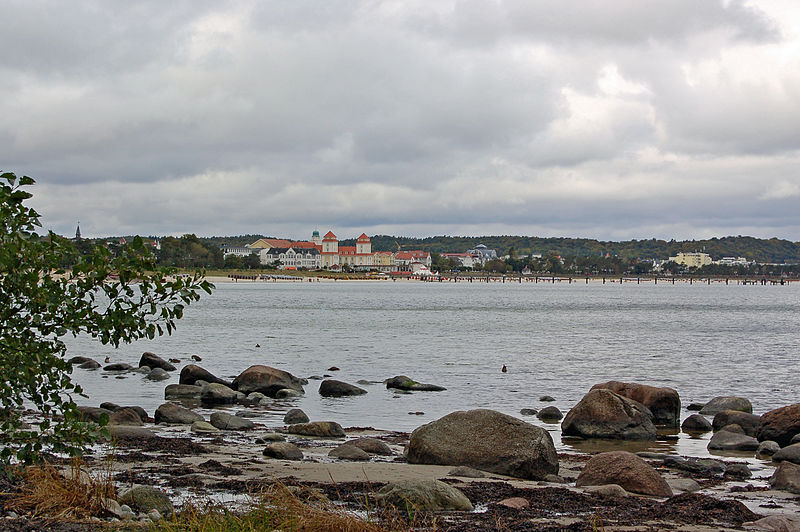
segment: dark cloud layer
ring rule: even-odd
[[[742,234],[800,239],[800,140],[800,14],[790,1],[581,1],[560,5],[513,0],[499,1],[198,2],[6,2],[0,5],[0,159],[3,169],[31,175],[38,179],[34,201],[52,229],[69,234],[78,219],[85,234],[219,234],[264,233],[304,238],[313,228],[332,228],[346,237],[364,232],[418,235],[510,233],[615,238],[688,238]]]

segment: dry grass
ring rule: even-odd
[[[71,461],[69,470],[64,474],[49,464],[29,467],[21,472],[22,486],[20,492],[12,496],[7,502],[7,507],[19,513],[29,514],[33,518],[45,518],[57,520],[80,520],[95,516],[101,516],[104,512],[103,499],[108,498],[116,499],[116,491],[109,472],[104,472],[97,478],[91,476],[82,470],[80,459],[76,458]]]
[[[255,532],[280,530],[286,532],[397,532],[417,528],[436,530],[435,522],[431,520],[411,524],[392,507],[363,512],[367,517],[360,517],[342,506],[332,503],[323,495],[315,490],[306,488],[290,488],[278,482],[265,488],[254,501],[253,507],[246,511],[232,512],[222,507],[216,506],[200,509],[192,507],[186,509],[172,521],[162,521],[154,525],[154,529],[164,532],[188,531],[195,532]]]

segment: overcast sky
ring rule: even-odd
[[[0,4],[0,170],[35,177],[33,206],[42,214],[45,228],[72,235],[79,220],[84,236],[195,234],[204,236],[254,233],[307,239],[314,228],[348,238],[362,233],[415,236],[504,234],[583,237],[616,240],[651,237],[685,239],[739,234],[800,240],[800,1],[596,0],[558,2],[523,0],[273,1],[69,1],[3,0]]]

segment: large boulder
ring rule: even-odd
[[[238,396],[236,391],[225,385],[218,383],[210,383],[202,387],[200,398],[202,404],[209,406],[230,404],[234,404],[236,401]]]
[[[606,389],[638,402],[648,408],[652,414],[652,422],[656,425],[674,427],[678,427],[680,420],[681,403],[679,395],[675,389],[666,387],[656,387],[644,384],[615,381],[610,381],[605,383],[595,385],[590,389]]]
[[[714,432],[720,431],[727,426],[735,424],[741,426],[745,434],[752,437],[756,436],[761,420],[760,416],[736,410],[726,410],[716,414],[713,419],[712,426]]]
[[[366,394],[367,391],[359,387],[341,381],[330,379],[326,379],[321,382],[319,389],[319,395],[326,397],[339,397],[361,395]]]
[[[520,478],[542,480],[546,475],[558,473],[558,459],[551,436],[543,429],[508,415],[486,409],[457,411],[413,430],[408,447],[408,462],[414,464],[464,465],[491,472]]]
[[[175,371],[176,367],[169,362],[151,352],[144,352],[141,357],[139,363],[139,367],[146,366],[150,368],[160,368],[166,371]]]
[[[699,412],[704,415],[715,415],[722,411],[733,410],[752,413],[752,405],[748,399],[735,396],[719,396],[714,398],[703,406],[703,408]]]
[[[183,367],[180,372],[179,381],[180,384],[194,385],[196,381],[200,380],[209,383],[219,383],[227,386],[231,386],[231,383],[217,377],[206,370],[194,364],[190,364]]]
[[[735,451],[754,451],[758,449],[759,443],[757,439],[746,435],[728,431],[729,430],[721,430],[713,435],[706,447],[710,450]]]
[[[171,516],[174,510],[171,499],[162,491],[156,487],[146,486],[136,486],[126,492],[119,498],[119,503],[127,505],[138,512],[143,513],[147,513],[153,509],[157,510],[164,517]]]
[[[345,433],[342,427],[337,422],[315,421],[317,422],[300,423],[289,425],[287,429],[289,433],[306,436],[317,437],[338,438],[345,437]]]
[[[796,443],[785,447],[773,454],[772,460],[776,462],[788,461],[800,465],[800,443]]]
[[[409,391],[443,391],[447,389],[444,387],[432,384],[426,384],[417,382],[406,376],[396,376],[385,381],[387,389],[391,388]]]
[[[775,471],[769,480],[770,486],[775,489],[787,491],[796,494],[800,494],[800,465],[785,461],[780,463],[779,467]]]
[[[775,441],[782,447],[789,445],[795,435],[800,434],[800,403],[791,405],[772,410],[762,415],[757,435],[759,441],[771,440]]]
[[[561,424],[563,435],[587,438],[617,439],[628,440],[654,440],[656,436],[656,428],[652,421],[652,416],[649,410],[642,404],[606,389],[595,389],[589,391],[567,414]]]
[[[432,479],[422,479],[420,480],[404,480],[390,483],[378,490],[375,498],[379,503],[393,505],[402,512],[418,510],[431,511],[453,510],[472,511],[473,506],[467,497],[459,490],[441,481]]]
[[[179,424],[190,425],[196,421],[204,421],[204,417],[193,411],[175,404],[169,402],[163,404],[156,409],[154,416],[155,424]]]
[[[288,389],[302,393],[305,380],[298,378],[291,374],[285,371],[262,365],[254,365],[244,371],[234,379],[231,388],[247,394],[254,392],[259,392],[274,398],[277,394],[279,390]]]
[[[623,451],[617,451],[597,454],[588,461],[579,475],[576,482],[576,487],[591,486],[597,486],[609,484],[618,484],[628,492],[659,497],[671,497],[673,493],[666,481],[648,464],[644,460],[629,452]]]

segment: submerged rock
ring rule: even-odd
[[[396,376],[385,381],[387,389],[391,388],[409,391],[443,391],[447,389],[444,387],[432,384],[427,384],[419,383],[406,376]]]
[[[710,450],[739,451],[754,451],[759,447],[759,442],[754,438],[743,434],[739,434],[725,430],[723,430],[714,434],[706,447]]]
[[[713,428],[711,423],[703,416],[699,414],[693,414],[688,416],[681,425],[681,429],[685,432],[703,433],[712,431]]]
[[[188,364],[182,368],[179,378],[179,383],[182,384],[193,385],[197,384],[197,381],[204,381],[207,383],[216,383],[230,386],[231,383],[217,377],[206,370],[194,364]]]
[[[557,407],[553,406],[549,406],[540,410],[536,415],[539,419],[545,422],[551,423],[555,423],[559,421],[563,418],[563,414]]]
[[[319,388],[319,394],[324,397],[338,397],[362,395],[367,393],[367,391],[359,387],[337,380],[328,379],[322,381]]]

